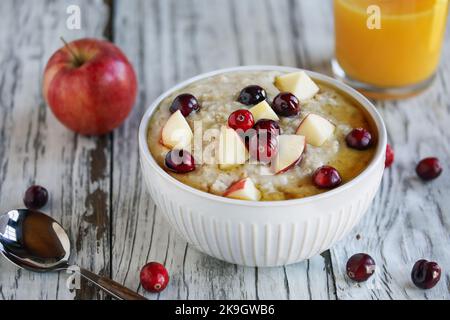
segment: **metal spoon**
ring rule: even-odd
[[[61,271],[66,270],[70,267],[69,262],[71,247],[70,241],[67,234],[60,224],[42,212],[24,209],[12,210],[7,213],[0,216],[0,251],[9,261],[21,268],[36,272],[42,272]],[[82,268],[79,268],[79,274],[86,279],[115,298],[122,300],[146,300],[144,297],[116,282],[108,278],[102,277]]]

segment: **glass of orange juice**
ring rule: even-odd
[[[445,31],[449,0],[334,0],[335,32],[336,47],[335,58],[332,64],[335,75],[372,97],[379,98],[392,98],[411,95],[416,93],[427,87],[433,80],[440,58],[441,49]]]

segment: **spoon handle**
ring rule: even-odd
[[[99,288],[115,298],[121,300],[148,300],[141,295],[110,279],[105,277],[100,276],[92,272],[85,269],[81,268],[80,273],[83,277],[91,282]]]

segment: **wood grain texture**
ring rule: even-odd
[[[215,0],[169,1],[152,0],[150,1],[115,1],[114,40],[127,54],[138,70],[140,83],[140,96],[135,110],[124,126],[114,134],[113,153],[113,272],[115,280],[137,289],[139,270],[145,261],[163,261],[171,274],[171,285],[159,295],[146,295],[152,299],[335,299],[334,284],[328,255],[318,256],[307,262],[283,268],[246,268],[225,263],[200,253],[180,239],[166,223],[145,190],[138,163],[138,147],[136,134],[140,118],[152,100],[175,83],[200,73],[224,67],[247,64],[277,64],[296,65],[296,61],[307,67],[308,62],[301,53],[304,48],[294,48],[293,42],[288,39],[305,25],[309,1],[295,1],[295,21],[277,19],[280,15],[290,17],[289,8],[291,1],[260,1],[256,0],[236,1]],[[300,41],[304,35],[297,32],[296,36]]]
[[[32,182],[47,186],[51,194],[50,203],[45,209],[69,231],[74,245],[75,261],[84,267],[108,276],[144,294],[139,285],[139,270],[148,261],[159,261],[165,264],[171,275],[171,283],[162,294],[145,294],[149,299],[449,299],[450,234],[450,179],[450,131],[446,128],[450,122],[450,36],[448,31],[440,72],[432,88],[420,96],[399,102],[378,102],[377,106],[386,122],[390,142],[396,151],[396,163],[385,174],[381,188],[371,208],[353,232],[330,250],[307,261],[280,268],[247,268],[228,264],[202,254],[185,243],[168,225],[150,197],[143,183],[138,160],[137,130],[141,116],[153,99],[177,82],[206,71],[238,65],[265,64],[298,66],[330,74],[329,62],[333,54],[333,24],[331,0],[120,0],[103,2],[99,0],[42,1],[0,1],[0,12],[7,12],[0,21],[0,195],[0,213],[22,205],[22,193]],[[69,40],[85,36],[103,37],[107,33],[127,54],[138,73],[140,84],[138,102],[125,124],[109,136],[97,138],[80,137],[63,128],[44,104],[40,91],[43,68],[51,53],[60,46],[59,35]],[[0,299],[78,299],[104,298],[93,289],[85,286],[75,295],[65,288],[65,274],[40,275],[17,269],[1,258],[0,263]],[[414,262],[421,258],[435,259],[445,269],[442,279],[436,288],[426,291],[416,289],[410,282],[410,270]],[[345,277],[345,264],[349,256],[358,252],[367,252],[376,259],[378,270],[368,283],[356,285]],[[431,155],[438,155],[444,165],[444,174],[435,181],[424,183],[417,179],[413,168],[419,159]],[[82,30],[72,31],[65,28],[66,9],[69,4],[79,4],[82,10]]]
[[[13,208],[23,207],[22,196],[28,186],[35,183],[41,184],[49,189],[50,201],[44,211],[60,222],[69,233],[73,245],[74,262],[92,270],[109,276],[110,249],[109,236],[109,137],[88,138],[75,135],[63,127],[55,118],[42,99],[41,91],[43,70],[50,55],[61,46],[60,35],[69,40],[86,36],[102,36],[108,13],[102,1],[8,1],[0,1],[0,12],[4,13],[0,22],[0,108],[2,115],[0,119],[0,212],[5,212]],[[0,297],[4,299],[73,299],[75,295],[66,288],[66,274],[33,274],[27,271],[18,269],[2,258],[0,262]],[[66,8],[73,4],[79,4],[83,15],[81,30],[70,30],[66,28]],[[76,298],[95,298],[96,292],[85,287]]]

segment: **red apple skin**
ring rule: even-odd
[[[223,195],[225,197],[236,191],[243,189],[247,181],[246,177],[233,184],[227,189]]]
[[[84,135],[100,135],[108,133],[123,123],[130,112],[135,102],[137,93],[137,81],[135,71],[127,58],[118,47],[109,42],[96,39],[79,39],[69,44],[70,51],[66,46],[55,52],[48,62],[44,72],[43,91],[44,98],[58,120],[70,129]],[[77,66],[72,51],[83,60],[82,66]]]

